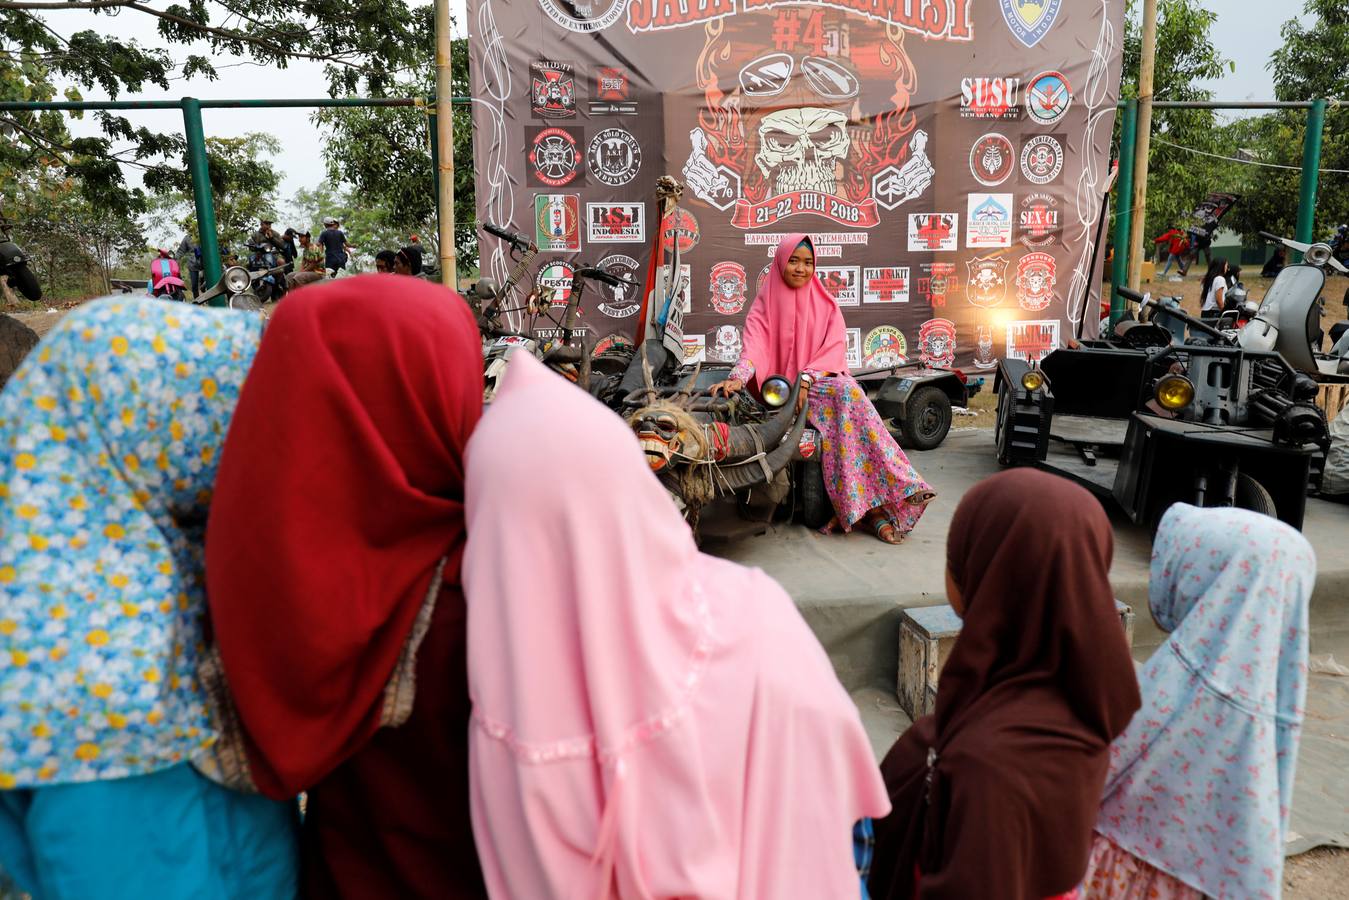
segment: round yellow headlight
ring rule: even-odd
[[[1156,399],[1163,408],[1173,411],[1183,409],[1191,404],[1195,395],[1194,384],[1185,376],[1174,374],[1168,374],[1158,381],[1155,391]]]
[[[761,390],[761,394],[766,405],[772,408],[778,408],[786,404],[791,392],[791,385],[786,379],[780,376],[773,376],[765,381]]]
[[[1042,373],[1036,369],[1032,369],[1025,372],[1021,378],[1021,384],[1024,389],[1030,391],[1035,391],[1041,388],[1045,384],[1045,379]]]

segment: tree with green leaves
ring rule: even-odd
[[[205,138],[218,230],[217,239],[222,246],[239,249],[258,226],[259,217],[265,213],[275,214],[276,193],[280,183],[280,173],[267,161],[281,150],[280,143],[268,133],[251,132],[240,138]],[[179,228],[196,237],[198,233],[191,178],[187,170],[166,168],[146,172],[145,183],[158,197],[152,205],[156,211],[169,217]]]
[[[291,203],[298,214],[298,220],[312,229],[318,228],[323,217],[330,216],[340,219],[344,231],[354,248],[351,252],[347,272],[359,272],[373,270],[374,255],[384,249],[396,251],[407,244],[409,231],[398,225],[390,225],[385,219],[385,210],[366,201],[362,193],[352,188],[335,189],[325,183],[310,190],[299,190]],[[432,263],[435,245],[433,235],[418,234],[426,249],[426,263]]]

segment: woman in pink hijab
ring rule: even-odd
[[[766,278],[745,320],[742,353],[728,380],[712,387],[712,392],[733,393],[776,375],[793,380],[803,371],[817,378],[809,393],[809,422],[821,432],[824,480],[836,514],[823,531],[849,530],[860,520],[882,541],[898,544],[912,530],[935,493],[919,476],[856,381],[850,376],[846,361],[844,320],[835,301],[816,276],[814,245],[806,234],[788,234],[776,248],[773,270]]]
[[[784,591],[762,572],[703,555],[621,419],[526,355],[518,354],[468,448],[466,509],[469,534],[463,574],[468,606],[468,679],[473,708],[470,741],[471,802],[474,834],[488,890],[493,898],[784,898],[856,899],[860,890],[850,831],[855,821],[888,811],[888,801],[856,710],[837,680],[824,653]],[[570,464],[560,469],[540,461],[538,441],[565,435]]]

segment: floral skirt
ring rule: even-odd
[[[841,527],[847,531],[869,511],[879,507],[887,512],[900,535],[905,535],[915,527],[925,508],[925,501],[932,493],[888,431],[882,419],[857,382],[847,375],[820,378],[811,388],[808,403],[809,423],[820,431],[824,480]]]
[[[1084,882],[1083,900],[1204,900],[1204,894],[1124,850],[1098,833],[1094,838],[1087,876]]]

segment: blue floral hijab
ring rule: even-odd
[[[148,774],[194,757],[217,739],[195,669],[203,651],[205,524],[220,448],[263,327],[257,314],[149,300],[104,298],[71,311],[36,347],[0,393],[0,790]]]
[[[1111,766],[1096,830],[1120,847],[1211,897],[1278,897],[1281,891],[1284,847],[1306,691],[1308,642],[1308,606],[1317,570],[1313,550],[1301,534],[1273,518],[1235,509],[1201,509],[1177,503],[1164,515],[1154,544],[1149,601],[1156,622],[1172,633],[1139,674],[1144,706],[1111,748]]]

